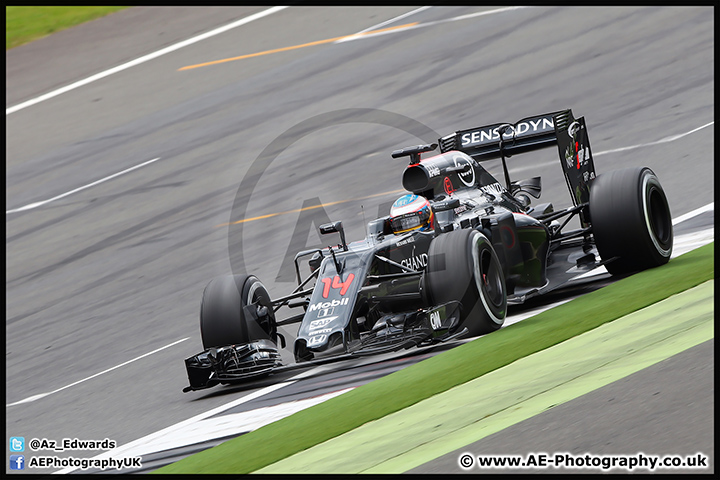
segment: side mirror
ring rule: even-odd
[[[321,234],[326,234],[335,233],[339,232],[343,230],[342,221],[337,221],[337,222],[320,225],[319,229]]]
[[[347,251],[348,249],[345,238],[343,226],[341,221],[337,221],[335,222],[321,225],[319,228],[320,233],[324,235],[332,233],[339,233],[341,240],[341,245],[344,251]]]

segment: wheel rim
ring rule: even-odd
[[[663,256],[667,257],[671,252],[672,225],[668,213],[667,203],[663,194],[657,187],[654,182],[650,183],[653,177],[645,177],[644,181],[643,190],[648,193],[643,197],[643,204],[646,224],[652,241],[658,252]]]
[[[667,245],[671,234],[671,223],[665,211],[665,202],[661,192],[653,188],[649,196],[650,220],[651,229],[662,245]]]
[[[489,246],[483,242],[481,235],[477,235],[472,255],[476,274],[474,275],[476,287],[482,304],[485,311],[491,320],[501,326],[505,317],[505,295],[503,282],[498,262],[494,261],[493,252]]]
[[[268,308],[268,317],[258,317],[258,323],[262,329],[266,333],[270,336],[272,341],[276,341],[274,339],[275,334],[273,330],[274,315],[271,304],[268,302],[269,296],[265,287],[258,279],[249,288],[247,296],[247,305],[253,305],[257,308],[262,306]]]
[[[482,294],[496,307],[502,307],[503,291],[501,281],[497,267],[493,261],[491,252],[487,249],[483,249],[480,258],[480,278]]]
[[[264,286],[258,281],[252,284],[248,292],[248,304],[256,304],[260,298],[257,294],[258,290]]]

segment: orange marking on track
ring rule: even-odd
[[[224,59],[204,63],[182,67],[179,71],[187,70],[240,60],[250,58],[298,49],[313,46],[329,43],[348,38],[365,36],[383,32],[407,28],[418,25],[418,22],[403,25],[356,34],[348,35],[291,46],[250,54]]]

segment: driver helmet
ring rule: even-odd
[[[433,229],[433,221],[434,215],[429,201],[424,197],[412,194],[406,194],[395,201],[390,210],[390,220],[392,231],[397,234],[415,230],[424,231],[428,231]]]

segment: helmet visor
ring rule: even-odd
[[[412,212],[396,217],[391,220],[391,226],[394,233],[401,233],[412,230],[429,226],[432,216],[432,211],[428,206],[417,212]]]

